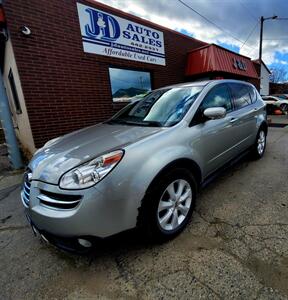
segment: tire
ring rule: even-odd
[[[265,152],[267,140],[266,138],[267,136],[267,131],[263,128],[265,127],[261,127],[258,132],[257,135],[255,143],[253,146],[252,151],[252,156],[254,159],[258,159],[262,158]]]
[[[154,242],[162,242],[173,238],[181,232],[185,228],[189,221],[195,206],[197,187],[196,181],[193,175],[185,168],[173,168],[168,171],[155,180],[147,192],[142,202],[141,208],[139,210],[137,226],[148,240]],[[183,187],[182,193],[180,191],[181,187]],[[169,200],[173,198],[173,202]],[[182,195],[182,198],[178,196]]]

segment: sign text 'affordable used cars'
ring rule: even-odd
[[[154,64],[165,65],[165,54],[163,33],[159,31],[125,19],[116,16],[88,6],[78,3],[77,4],[80,24],[84,51],[90,53],[137,61]]]

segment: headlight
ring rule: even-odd
[[[81,189],[90,187],[94,185],[98,182],[110,172],[119,162],[124,155],[124,151],[118,150],[113,152],[103,155],[87,163],[73,169],[63,175],[60,181],[60,188],[67,189]]]

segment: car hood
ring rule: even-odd
[[[49,142],[42,148],[37,151],[33,157],[28,167],[32,170],[32,180],[38,180],[53,184],[58,184],[60,177],[69,170],[98,156],[114,150],[121,149],[130,144],[161,131],[161,128],[153,127],[146,127],[122,125],[107,124],[103,123],[76,131]]]

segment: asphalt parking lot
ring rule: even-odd
[[[200,193],[196,209],[189,226],[180,236],[168,243],[160,245],[145,245],[135,233],[130,233],[100,244],[93,254],[86,256],[71,255],[55,249],[34,237],[30,228],[27,224],[19,198],[21,173],[8,173],[0,178],[0,299],[167,299],[288,299],[288,128],[270,128],[268,139],[267,153],[261,161],[251,161],[246,158],[213,182]]]

